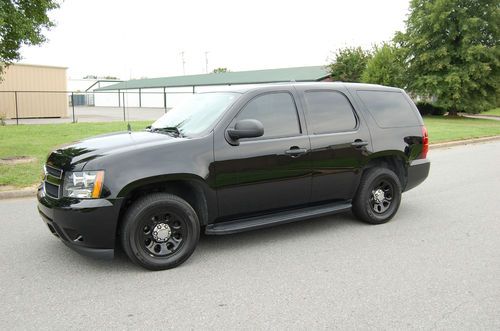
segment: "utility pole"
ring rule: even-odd
[[[182,62],[183,71],[183,75],[185,75],[185,61],[184,54],[185,52],[183,51],[179,54],[181,54]]]
[[[208,73],[208,53],[210,52],[206,51],[205,52],[205,61],[206,73]]]

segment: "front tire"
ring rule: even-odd
[[[367,169],[362,178],[357,193],[353,201],[353,205],[352,210],[356,217],[365,222],[371,224],[382,224],[387,222],[394,217],[401,203],[402,192],[400,180],[396,174],[390,169],[378,167]]]
[[[155,193],[146,196],[135,202],[126,214],[122,225],[120,238],[123,249],[129,258],[135,263],[150,270],[163,270],[173,268],[181,264],[190,257],[196,247],[200,233],[200,226],[198,218],[194,210],[186,201],[175,195],[164,193]]]

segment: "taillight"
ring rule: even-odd
[[[428,132],[425,126],[423,126],[422,129],[423,138],[422,139],[422,151],[420,157],[421,159],[425,159],[427,156],[427,155],[429,148],[429,141]]]

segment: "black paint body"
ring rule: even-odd
[[[55,151],[48,156],[47,165],[64,171],[105,170],[103,193],[101,199],[50,198],[39,188],[39,210],[52,232],[60,237],[68,245],[83,253],[108,257],[113,256],[120,221],[129,205],[140,195],[163,190],[180,194],[193,205],[203,226],[243,218],[335,202],[349,202],[354,196],[364,170],[375,162],[391,159],[398,163],[403,187],[407,190],[421,183],[428,175],[430,162],[426,159],[417,159],[423,147],[423,122],[416,108],[402,90],[373,85],[334,83],[268,85],[240,91],[241,95],[210,130],[196,137],[182,138],[151,132],[119,133],[95,137]],[[282,91],[292,94],[297,109],[301,132],[298,136],[270,139],[252,139],[235,146],[228,142],[226,132],[231,126],[235,117],[246,104],[259,94]],[[308,90],[332,90],[341,93],[348,99],[355,111],[357,126],[353,131],[314,135],[308,129],[308,108],[303,94]],[[357,95],[357,90],[401,91],[409,101],[418,120],[418,125],[385,129],[378,126]],[[294,157],[285,152],[294,148],[305,149],[306,153]],[[364,141],[366,146],[352,146],[354,141]],[[77,233],[83,240],[74,240]]]

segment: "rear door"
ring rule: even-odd
[[[304,105],[311,144],[311,155],[313,172],[311,202],[317,202],[343,200],[352,199],[360,179],[362,167],[368,162],[368,152],[371,148],[370,134],[367,127],[355,110],[346,90],[342,86],[313,88],[299,85],[297,89],[301,92],[301,99]]]
[[[304,128],[303,117],[298,108],[293,87],[273,91],[265,92],[251,97],[240,109],[225,129],[234,127],[236,121],[244,119],[255,119],[261,121],[264,127],[264,136],[250,139],[240,139],[238,146],[230,145],[224,138],[223,132],[218,132],[215,137],[214,145],[216,182],[220,216],[224,217],[257,213],[303,205],[309,202],[311,186],[310,142]]]

